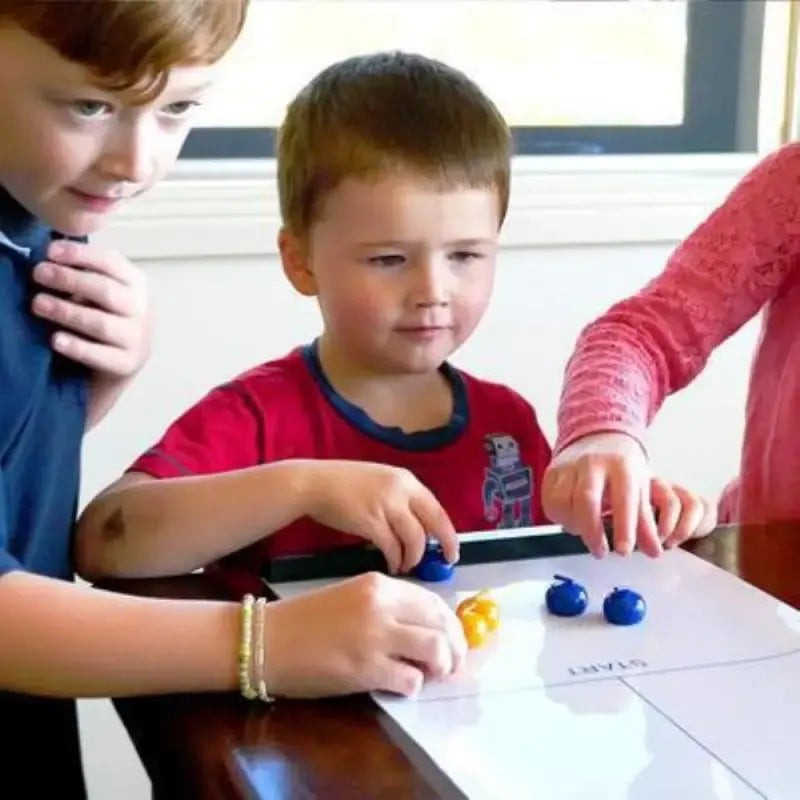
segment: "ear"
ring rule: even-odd
[[[286,228],[281,228],[278,237],[278,245],[283,269],[285,274],[292,285],[300,294],[311,297],[317,295],[317,284],[310,265],[307,243],[292,233]]]

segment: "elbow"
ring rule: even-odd
[[[127,563],[131,557],[129,544],[132,522],[137,520],[137,514],[130,511],[137,508],[137,485],[150,481],[149,476],[131,472],[110,486],[87,505],[79,517],[75,529],[73,543],[73,559],[76,572],[83,579],[92,582],[107,578],[117,578],[132,577],[131,564]]]
[[[80,516],[76,524],[73,546],[73,555],[75,570],[80,577],[87,581],[92,582],[109,577],[115,577],[108,567],[105,551],[108,545],[104,531],[108,526],[114,513],[102,499],[98,498],[90,503]]]

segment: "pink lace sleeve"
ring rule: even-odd
[[[778,291],[800,256],[800,145],[788,145],[760,162],[737,186],[722,205],[676,249],[663,272],[635,296],[617,304],[582,332],[567,366],[558,416],[559,431],[556,451],[585,435],[603,430],[623,431],[640,439],[667,395],[687,385],[703,368],[712,350],[754,316]]]

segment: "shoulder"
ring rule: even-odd
[[[536,413],[531,404],[518,392],[505,384],[478,378],[462,370],[457,371],[463,380],[471,406],[478,410],[498,416],[512,414],[514,419],[518,419],[530,421],[536,419]]]
[[[800,143],[791,143],[783,146],[764,157],[751,169],[744,176],[737,187],[739,194],[743,191],[751,192],[765,192],[771,195],[776,192],[783,193],[789,191],[794,194],[800,186]]]
[[[220,393],[238,395],[246,401],[262,406],[267,406],[276,404],[285,405],[306,391],[310,378],[301,349],[301,347],[280,358],[262,363],[243,372],[231,380],[218,386],[214,391]]]

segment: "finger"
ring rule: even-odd
[[[577,470],[573,467],[560,468],[545,474],[545,478],[542,485],[542,508],[548,520],[559,525],[563,525],[566,532],[574,536],[579,536],[572,514],[572,495],[577,477]]]
[[[460,626],[454,613],[440,596],[426,587],[417,583],[407,581],[397,580],[392,584],[397,592],[394,601],[394,608],[393,615],[397,622],[415,626],[425,627],[444,631],[452,621]]]
[[[125,376],[132,374],[137,369],[130,352],[119,348],[90,341],[65,331],[59,331],[53,336],[51,341],[53,349],[70,359],[83,364],[92,369],[114,375]]]
[[[420,668],[426,676],[438,678],[451,674],[454,668],[454,654],[444,631],[423,627],[404,625],[397,625],[391,634],[390,655],[394,657],[411,663]]]
[[[576,475],[575,468],[549,468],[546,472],[542,484],[542,497],[543,509],[548,519],[554,523],[564,525],[567,529],[574,527],[571,515],[572,509],[572,499]]]
[[[590,464],[581,473],[575,482],[572,498],[572,511],[570,516],[574,521],[575,530],[582,538],[588,550],[598,558],[604,557],[608,550],[602,516],[602,500],[604,491],[606,476],[603,470]]]
[[[433,493],[426,489],[418,495],[413,496],[410,505],[412,510],[426,534],[433,537],[441,544],[444,555],[448,562],[452,564],[457,562],[459,557],[459,544],[458,537],[452,522],[443,507]]]
[[[383,657],[378,659],[375,671],[374,685],[365,687],[369,691],[374,690],[391,692],[406,697],[413,696],[419,693],[424,683],[424,675],[421,669],[413,664],[395,658]]]
[[[650,484],[650,504],[657,509],[658,515],[657,527],[659,540],[663,542],[672,534],[681,516],[682,502],[671,485],[660,479],[654,478]]]
[[[396,614],[396,622],[418,628],[427,628],[445,635],[451,650],[454,671],[459,669],[465,661],[468,647],[461,622],[441,596],[422,586],[403,583],[400,601]]]
[[[82,269],[42,261],[33,269],[33,277],[37,284],[74,297],[80,297],[85,302],[110,312],[124,316],[136,316],[144,313],[144,295],[106,275]]]
[[[654,517],[653,506],[651,502],[649,486],[642,489],[640,496],[637,519],[637,543],[640,551],[653,558],[657,557],[662,554],[663,550],[659,536],[658,528]]]
[[[411,598],[411,602],[403,605],[396,617],[397,623],[416,630],[425,629],[431,630],[438,636],[444,636],[449,648],[451,664],[451,671],[458,671],[463,665],[467,656],[468,647],[462,624],[454,612],[440,596],[423,587],[411,585],[417,596]]]
[[[383,553],[390,574],[395,575],[399,572],[403,559],[403,552],[400,543],[396,537],[387,519],[383,518],[370,523],[370,528],[359,532],[362,537],[371,542]]]
[[[674,486],[674,491],[679,500],[681,507],[680,518],[673,531],[663,544],[667,548],[676,547],[691,537],[703,520],[705,513],[704,503],[696,496],[682,487]]]
[[[47,252],[48,259],[60,265],[78,267],[82,271],[89,271],[105,275],[125,285],[135,285],[143,279],[143,273],[126,258],[116,251],[94,243],[87,243],[64,240],[56,240],[49,245]]]
[[[426,532],[418,518],[414,514],[408,506],[401,510],[391,509],[387,512],[387,521],[390,528],[392,538],[398,543],[400,551],[400,572],[408,572],[419,563],[423,556],[427,541]]]
[[[128,349],[130,345],[130,325],[129,320],[106,311],[45,294],[38,294],[33,298],[32,309],[36,315],[82,336],[100,343]]]
[[[710,502],[704,498],[700,498],[703,505],[704,512],[702,520],[691,536],[695,538],[699,538],[707,535],[715,529],[718,523],[718,508],[716,503]]]
[[[614,551],[627,556],[632,551],[635,540],[637,524],[640,508],[640,498],[641,492],[637,481],[628,469],[611,467],[607,480],[612,514]]]

